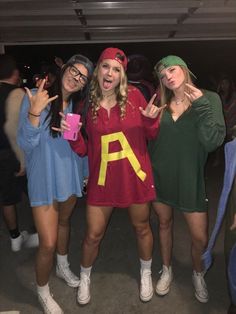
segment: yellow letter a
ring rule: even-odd
[[[118,133],[114,133],[101,136],[101,162],[98,181],[98,185],[100,185],[104,186],[105,184],[106,177],[107,167],[108,162],[128,158],[129,161],[133,169],[138,177],[143,181],[144,181],[146,177],[146,172],[142,171],[141,166],[133,151],[126,138],[123,132],[116,132]],[[117,152],[111,153],[108,152],[109,148],[109,142],[119,141],[121,145],[122,149],[122,150]]]

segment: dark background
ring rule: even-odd
[[[153,66],[162,57],[170,54],[174,54],[178,55],[184,59],[192,71],[198,78],[198,85],[205,87],[210,88],[212,77],[218,78],[222,73],[226,73],[236,80],[236,41],[220,40],[222,41],[193,41],[153,42],[126,43],[90,44],[77,44],[20,46],[5,46],[5,52],[14,56],[18,62],[24,77],[31,78],[33,74],[38,73],[42,64],[47,63],[53,63],[55,56],[61,57],[65,61],[74,54],[78,53],[83,54],[90,58],[95,63],[102,50],[107,47],[118,47],[124,50],[127,56],[133,54],[141,54],[147,57]],[[30,65],[30,70],[23,66]]]

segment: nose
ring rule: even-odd
[[[111,76],[112,74],[112,70],[111,66],[108,70],[108,75]]]
[[[169,80],[170,80],[170,79],[172,76],[170,72],[166,72],[165,76],[166,74],[166,79]]]
[[[74,77],[74,80],[77,82],[79,82],[79,75],[78,75]]]

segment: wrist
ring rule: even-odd
[[[31,116],[36,117],[40,117],[41,113],[39,113],[32,111],[28,111],[28,114]]]

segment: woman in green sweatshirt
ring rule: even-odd
[[[204,304],[208,301],[208,293],[204,277],[201,256],[208,242],[207,229],[208,224],[207,213],[207,207],[204,178],[204,168],[208,154],[222,144],[225,136],[225,126],[220,98],[216,93],[196,88],[191,79],[192,74],[183,59],[176,56],[167,56],[159,61],[155,67],[160,83],[160,105],[167,105],[162,114],[159,135],[150,144],[150,152],[157,194],[157,199],[152,203],[159,220],[159,232],[160,246],[163,266],[161,276],[157,282],[156,293],[163,296],[169,292],[171,282],[173,278],[171,263],[172,248],[173,208],[182,211],[190,231],[191,241],[191,251],[193,267],[193,274],[192,278],[195,291],[195,297]]]

